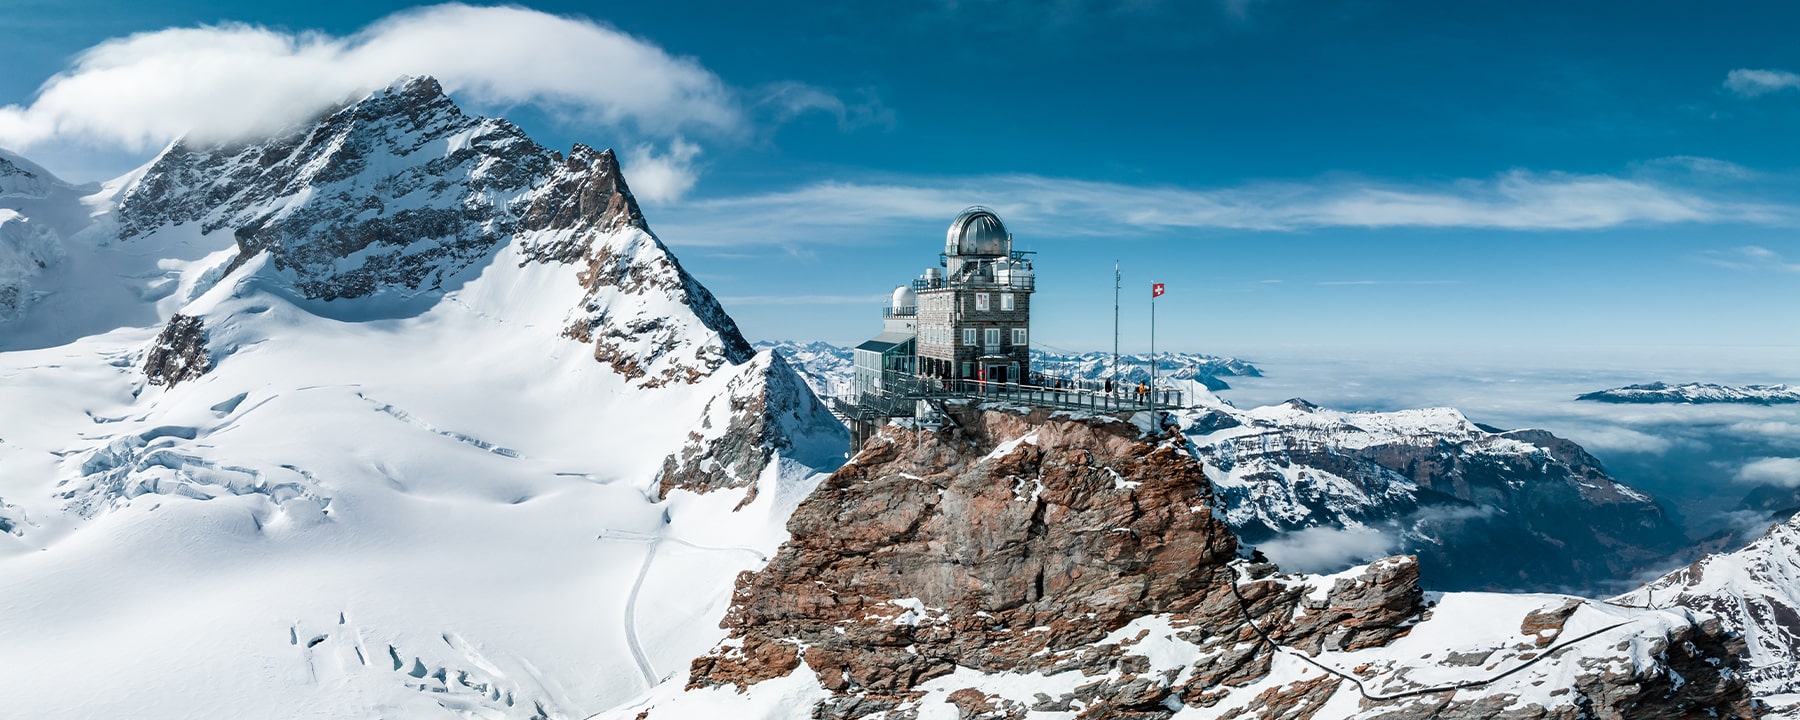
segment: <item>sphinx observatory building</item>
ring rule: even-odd
[[[938,267],[929,268],[909,285],[894,289],[890,304],[883,310],[884,332],[854,349],[856,396],[880,392],[884,373],[899,373],[927,378],[995,383],[1020,383],[1029,378],[1030,299],[1035,287],[1030,253],[1014,251],[1012,237],[995,211],[979,206],[966,209],[950,223]]]

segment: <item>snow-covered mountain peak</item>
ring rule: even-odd
[[[563,337],[593,345],[595,358],[643,386],[696,382],[726,364],[743,364],[754,354],[729,316],[650,231],[613,151],[577,145],[566,155],[544,149],[508,121],[466,115],[430,77],[406,78],[268,140],[227,145],[175,142],[125,184],[116,203],[116,233],[144,253],[180,258],[193,269],[163,280],[155,315],[206,317],[223,309],[221,296],[189,308],[228,277],[230,294],[267,290],[328,318],[351,319],[415,317],[448,299],[484,315],[551,329]],[[485,291],[466,287],[484,277]]]
[[[1784,717],[1800,716],[1800,514],[1770,528],[1762,537],[1734,552],[1710,555],[1690,565],[1674,571],[1613,601],[1636,606],[1689,608],[1717,618],[1725,629],[1742,634],[1748,646],[1750,664],[1754,667],[1747,677],[1759,695],[1768,697]]]
[[[732,579],[781,543],[787,512],[848,445],[845,430],[778,356],[753,353],[723,308],[648,228],[613,153],[579,145],[566,155],[544,149],[507,121],[464,114],[430,78],[407,79],[266,140],[225,145],[175,142],[145,166],[100,188],[50,192],[57,202],[0,196],[0,265],[30,268],[16,283],[0,271],[0,295],[31,299],[17,319],[0,315],[0,408],[0,465],[0,665],[21,671],[7,700],[27,716],[186,717],[196,702],[238,716],[281,705],[345,716],[585,717],[625,702],[716,642]],[[54,649],[78,637],[110,647],[99,668]],[[93,694],[70,694],[56,680],[92,672],[111,679]],[[81,233],[19,234],[45,220],[68,217]],[[64,260],[40,262],[17,249],[66,249]]]
[[[0,198],[19,198],[40,199],[46,197],[55,187],[68,185],[43,168],[22,157],[0,148]]]

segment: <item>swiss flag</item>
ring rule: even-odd
[[[1161,283],[1155,283],[1152,287],[1152,298],[1159,297],[1165,292],[1165,286]]]

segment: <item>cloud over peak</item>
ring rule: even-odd
[[[433,75],[451,92],[487,105],[538,104],[585,121],[667,138],[681,132],[730,132],[745,122],[737,98],[726,84],[692,58],[673,56],[654,44],[596,22],[520,8],[445,4],[405,11],[387,17],[352,35],[339,37],[315,32],[290,33],[244,24],[165,29],[106,41],[80,54],[69,68],[43,83],[30,105],[0,107],[0,146],[26,147],[56,139],[145,151],[188,133],[199,139],[228,139],[269,133],[406,75]]]

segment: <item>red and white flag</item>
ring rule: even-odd
[[[1152,298],[1159,297],[1165,292],[1165,286],[1161,283],[1155,283],[1152,287]]]

